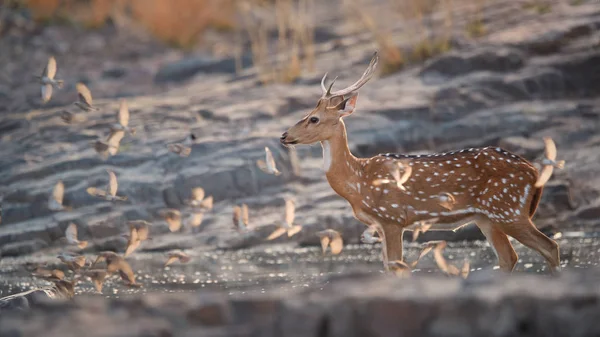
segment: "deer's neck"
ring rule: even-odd
[[[344,198],[349,199],[350,194],[360,193],[358,184],[361,180],[362,175],[362,166],[359,159],[353,156],[349,149],[347,140],[346,127],[341,119],[332,138],[321,142],[323,149],[323,163],[328,181],[333,189]]]

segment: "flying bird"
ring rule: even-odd
[[[64,83],[64,80],[59,80],[54,78],[56,74],[57,68],[57,64],[55,59],[52,55],[48,60],[48,62],[43,71],[41,76],[35,76],[38,80],[41,85],[41,97],[43,103],[47,103],[51,98],[53,91],[53,87],[62,88]]]
[[[87,112],[93,111],[97,111],[100,109],[93,106],[93,102],[91,93],[87,86],[81,82],[76,84],[76,89],[78,93],[78,100],[72,104],[76,105],[80,109]]]
[[[62,111],[60,117],[65,123],[70,124],[81,122],[85,121],[87,119],[84,115],[73,112],[67,109],[63,110]]]
[[[422,220],[417,222],[417,227],[413,229],[413,235],[412,242],[416,241],[420,233],[424,233],[428,231],[439,219],[440,218],[430,218],[432,219]]]
[[[67,253],[60,253],[57,257],[60,261],[67,265],[68,268],[74,271],[77,271],[82,268],[86,265],[86,260],[85,256],[81,255],[75,255]]]
[[[316,235],[320,238],[322,250],[323,254],[325,254],[328,247],[329,247],[333,255],[337,255],[341,253],[343,246],[343,240],[341,235],[338,231],[331,229],[327,229],[322,231],[317,232]]]
[[[185,225],[192,228],[196,228],[200,226],[202,223],[204,217],[204,213],[202,212],[194,212],[189,214],[185,221]]]
[[[167,253],[168,258],[164,265],[165,267],[177,261],[181,263],[186,263],[190,261],[191,257],[187,254],[181,251],[173,251]]]
[[[132,135],[135,135],[136,131],[135,128],[128,127],[129,123],[130,115],[127,102],[125,99],[121,99],[119,109],[116,116],[117,120],[117,123],[111,125],[111,131],[121,131],[128,132]]]
[[[272,153],[268,147],[265,147],[265,159],[264,161],[259,159],[256,162],[259,169],[268,174],[272,174],[276,176],[280,175],[282,173],[277,169],[276,164],[274,158],[272,154]]]
[[[121,278],[125,283],[126,285],[134,287],[140,287],[141,285],[137,283],[136,284],[135,275],[131,267],[127,261],[121,256],[114,252],[110,251],[105,251],[100,253],[99,253],[95,261],[92,265],[92,268],[100,262],[105,261],[106,263],[106,270],[109,275],[118,272]]]
[[[297,225],[294,223],[295,215],[295,205],[292,199],[285,199],[285,214],[284,221],[280,221],[276,222],[278,228],[272,233],[267,237],[267,240],[272,240],[282,235],[287,232],[288,238],[298,233],[302,229],[302,225]]]
[[[170,209],[164,209],[159,211],[158,215],[164,219],[167,223],[171,232],[175,232],[180,230],[181,228],[181,212],[178,210],[168,208]]]
[[[205,198],[205,192],[203,188],[199,187],[194,187],[191,192],[191,197],[187,203],[194,208],[198,208],[201,211],[207,211],[213,209],[213,197],[209,196]]]
[[[412,168],[410,165],[406,165],[399,161],[395,161],[392,165],[393,165],[390,172],[392,176],[393,180],[387,179],[377,179],[372,181],[372,185],[376,186],[380,186],[382,184],[394,183],[399,189],[405,191],[406,189],[403,184],[407,182],[410,177],[412,173]],[[402,171],[402,174],[399,172]]]
[[[92,282],[97,292],[101,293],[102,291],[104,281],[108,273],[106,270],[98,269],[91,269],[84,272],[84,276],[88,277]]]
[[[374,235],[379,233],[377,233],[377,228],[374,226],[368,226],[366,230],[361,234],[361,242],[368,244],[373,244],[382,241],[380,237]]]
[[[190,146],[187,146],[181,143],[174,143],[172,144],[168,144],[167,146],[169,151],[179,155],[181,157],[187,157],[191,154],[191,150],[192,150]]]
[[[438,197],[439,201],[438,204],[448,210],[453,210],[455,203],[456,205],[456,201],[453,195],[449,193],[445,192]]]
[[[142,241],[149,240],[149,227],[152,225],[148,222],[143,220],[134,220],[126,222],[129,226],[129,232],[127,246],[124,255],[126,257],[135,251],[140,245]]]
[[[78,248],[82,249],[88,246],[88,241],[79,241],[78,238],[78,232],[76,224],[72,223],[70,223],[67,228],[65,232],[65,236],[68,244],[72,245],[76,245]]]
[[[556,161],[557,153],[556,145],[553,140],[549,137],[544,137],[545,149],[545,158],[541,161],[542,167],[540,175],[538,179],[535,184],[535,187],[538,188],[543,186],[547,183],[551,176],[554,168],[563,169],[565,164],[565,160]]]
[[[64,183],[60,179],[55,185],[51,194],[48,201],[48,208],[53,211],[60,211],[66,209],[63,205],[64,191]]]
[[[52,281],[55,280],[63,280],[65,276],[64,272],[58,269],[47,269],[42,267],[38,267],[32,272],[32,276],[41,278]]]
[[[235,228],[239,231],[245,231],[249,229],[249,225],[248,208],[246,204],[242,204],[241,207],[237,205],[233,207],[233,223]]]
[[[128,197],[124,196],[118,196],[116,195],[118,187],[117,177],[113,171],[107,169],[107,173],[109,174],[109,183],[106,189],[107,190],[103,190],[95,187],[89,187],[86,189],[87,193],[93,196],[101,198],[108,201],[126,201]]]

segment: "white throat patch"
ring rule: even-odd
[[[326,173],[327,172],[328,172],[330,168],[332,161],[331,147],[329,141],[326,140],[321,142],[321,143],[323,150],[323,167]]]

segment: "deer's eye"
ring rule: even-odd
[[[319,118],[317,117],[311,117],[309,121],[310,123],[314,123],[315,124],[319,122]]]

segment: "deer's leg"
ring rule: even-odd
[[[540,253],[545,259],[553,272],[558,271],[560,262],[559,249],[558,244],[553,240],[549,238],[538,230],[530,219],[527,220],[516,222],[503,226],[503,231],[507,234],[514,238],[522,244]]]
[[[382,242],[385,240],[385,245],[384,249],[386,250],[388,261],[403,260],[403,235],[404,229],[396,224],[394,225],[387,225],[383,224],[383,230],[385,234],[385,239],[383,239],[382,237]]]
[[[500,269],[505,272],[510,273],[512,272],[518,260],[518,257],[506,234],[499,229],[496,225],[488,219],[484,217],[476,220],[476,224],[491,245],[498,259]]]

